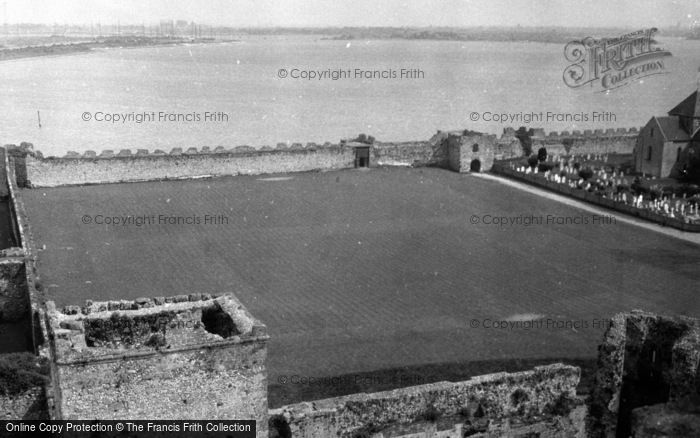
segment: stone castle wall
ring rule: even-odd
[[[192,294],[173,297],[145,298],[131,301],[89,302],[83,307],[68,306],[59,312],[51,302],[47,303],[47,321],[49,336],[53,338],[54,362],[52,378],[55,384],[56,415],[64,419],[257,419],[258,437],[267,436],[267,398],[266,345],[268,338],[265,326],[250,315],[232,295],[213,297],[206,294]]]
[[[35,301],[33,276],[33,260],[28,249],[24,232],[26,228],[21,219],[21,203],[15,195],[17,186],[14,166],[11,167],[4,150],[0,149],[0,170],[0,198],[9,203],[10,227],[13,243],[18,246],[0,250],[0,323],[13,322],[33,327],[32,323],[34,315],[40,311]],[[4,372],[19,373],[9,386],[0,388],[0,420],[44,420],[49,418],[48,407],[51,403],[46,390],[50,384],[49,379],[37,372],[40,363],[49,362],[39,356],[34,356],[33,352],[0,354],[0,361],[3,367],[15,367],[11,372],[5,368]],[[35,338],[33,333],[26,338],[27,344],[32,344],[39,350],[46,351],[42,335]],[[27,357],[32,357],[36,364],[25,363]],[[9,378],[6,373],[0,380]]]
[[[12,247],[0,251],[0,323],[7,321],[16,321],[24,319],[29,316],[30,303],[27,291],[25,253],[22,247]],[[8,176],[9,162],[4,149],[0,149],[0,202],[7,202],[9,217],[0,218],[9,222],[10,239],[14,245],[22,245],[15,218],[14,209],[15,205],[10,190],[11,180]]]
[[[152,153],[144,152],[132,155],[128,149],[115,155],[110,150],[97,155],[90,150],[83,155],[69,154],[61,158],[43,158],[37,155],[28,154],[25,159],[26,171],[26,185],[33,187],[50,187],[64,185],[92,184],[218,176],[275,173],[348,168],[354,166],[354,153],[351,149],[334,146],[324,147],[320,146],[290,150],[227,151],[223,150],[209,151],[205,149],[198,151],[192,148],[184,152],[176,148],[168,154],[156,151]]]
[[[532,141],[532,149],[535,154],[540,147],[545,147],[549,155],[616,154],[633,154],[639,132],[639,128],[626,128],[611,129],[604,130],[600,129],[595,130],[551,132],[545,134],[543,129],[529,129]],[[504,159],[518,157],[523,155],[521,144],[515,135],[516,130],[512,128],[505,128],[503,134],[495,141],[495,153],[497,159]]]
[[[213,150],[191,148],[183,152],[177,148],[169,153],[141,151],[133,155],[128,149],[115,154],[112,150],[97,154],[90,150],[81,155],[71,152],[62,157],[43,157],[40,153],[14,154],[17,180],[21,186],[40,187],[124,182],[238,175],[252,175],[352,168],[355,164],[354,148],[328,144],[322,145],[309,144],[304,147],[300,144],[294,144],[291,148],[281,145],[276,149],[265,148],[257,150],[249,147],[240,147],[230,150],[220,147]],[[377,142],[371,145],[371,165],[444,166],[447,160],[445,145],[419,142]]]
[[[271,411],[270,427],[272,436],[300,438],[314,438],[372,436],[378,437],[427,436],[473,436],[477,437],[498,436],[585,437],[586,404],[575,394],[581,371],[575,367],[557,364],[518,373],[500,373],[476,377],[462,382],[443,382],[369,394],[359,394],[287,406]],[[422,435],[432,431],[435,435]]]
[[[44,157],[39,153],[21,153],[22,148],[28,150],[32,145],[25,143],[19,148],[9,147],[19,186],[39,187],[190,178],[235,175],[251,175],[351,168],[355,158],[353,148],[340,145],[293,144],[290,148],[281,143],[276,149],[265,147],[258,149],[243,145],[230,150],[222,147],[183,150],[177,147],[170,152],[140,150],[134,154],[128,149],[116,153],[108,150],[98,154],[91,150],[81,154],[70,152],[63,157]],[[545,146],[550,154],[633,153],[638,132],[636,128],[626,129],[544,133],[542,129],[530,129],[533,152]],[[412,142],[376,142],[371,145],[371,165],[397,165],[449,167],[449,152],[444,140],[449,133],[440,131],[429,140]],[[493,135],[481,135],[483,141],[489,142],[495,160],[522,156],[522,148],[513,128],[506,128],[500,138]]]
[[[372,145],[372,157],[374,164],[379,165],[428,166],[444,166],[447,159],[446,154],[446,148],[440,143],[432,143],[429,141],[422,141],[420,142],[401,142],[397,143],[387,142],[377,142]]]

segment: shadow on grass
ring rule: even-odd
[[[596,365],[596,357],[586,358],[512,359],[436,364],[395,368],[368,372],[325,377],[314,377],[299,375],[271,376],[268,386],[268,403],[270,408],[276,408],[289,404],[341,396],[356,393],[369,393],[443,381],[459,382],[475,376],[500,372],[513,372],[529,370],[536,366],[560,363],[581,367],[581,380],[577,389],[580,395],[586,395],[591,391]]]

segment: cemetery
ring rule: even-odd
[[[630,157],[626,155],[614,154],[547,155],[546,149],[541,148],[536,155],[498,162],[494,166],[494,172],[521,179],[545,188],[552,189],[630,214],[651,219],[669,226],[676,226],[687,231],[698,231],[691,225],[700,225],[700,187],[694,184],[686,183],[670,178],[659,178],[635,172],[630,165]]]

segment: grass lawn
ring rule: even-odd
[[[524,367],[561,358],[588,361],[595,357],[605,324],[594,324],[618,312],[639,309],[670,314],[700,315],[697,287],[700,280],[700,252],[698,246],[625,224],[501,226],[470,223],[470,216],[577,216],[590,214],[495,182],[438,169],[425,168],[293,174],[270,177],[243,176],[206,180],[138,183],[48,189],[22,190],[37,247],[47,246],[39,255],[39,272],[51,298],[60,305],[82,303],[87,299],[112,299],[228,291],[235,293],[254,315],[267,324],[272,338],[269,345],[271,404],[361,388],[385,388],[387,372],[418,373],[431,380]],[[229,224],[118,226],[82,224],[82,216],[162,215],[187,217],[225,214]],[[522,328],[486,328],[490,321],[521,321],[530,313],[544,320],[579,322],[576,327]],[[375,385],[356,386],[335,382],[315,385],[322,376],[374,376]]]

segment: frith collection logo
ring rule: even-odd
[[[644,29],[614,38],[597,39],[590,37],[569,42],[565,47],[564,53],[567,60],[572,63],[564,70],[563,79],[566,85],[572,88],[578,88],[588,85],[593,88],[602,88],[598,91],[607,91],[624,86],[648,76],[667,73],[663,58],[672,55],[669,51],[657,46],[657,42],[652,36],[657,32],[657,28]]]

